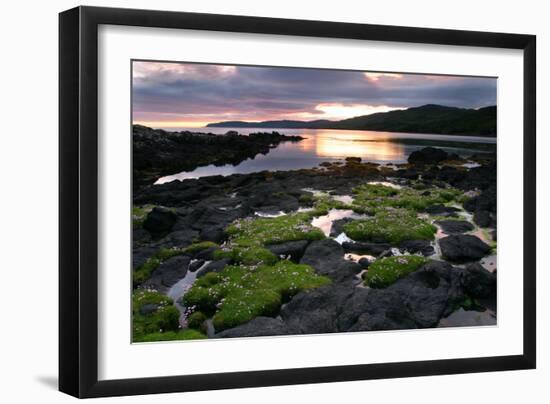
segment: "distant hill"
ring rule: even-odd
[[[332,129],[363,130],[398,132],[462,135],[496,136],[496,126],[497,106],[490,106],[478,109],[468,109],[429,104],[423,106],[400,110],[361,116],[338,121],[323,120],[309,121],[298,121],[290,120],[255,122],[231,121],[207,124],[208,127],[260,128]]]

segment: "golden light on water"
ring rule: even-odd
[[[317,156],[331,158],[337,156],[343,158],[353,156],[373,160],[400,160],[404,158],[405,154],[404,145],[389,141],[387,136],[379,132],[373,132],[370,136],[365,134],[365,132],[343,131],[339,131],[336,137],[334,130],[317,130],[314,135],[310,136],[305,140],[299,143],[303,150],[310,152],[314,152]]]

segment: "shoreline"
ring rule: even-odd
[[[461,167],[463,160],[447,153],[428,148],[409,157],[410,162],[394,169],[348,157],[345,162],[323,164],[320,168],[205,177],[142,187],[134,193],[134,205],[140,209],[148,207],[137,222],[134,214],[134,275],[143,273],[143,267],[156,262],[133,293],[149,288],[162,291],[186,276],[192,262],[211,261],[197,276],[189,307],[194,307],[186,318],[190,326],[154,338],[181,339],[200,338],[205,323],[216,326],[216,337],[267,335],[433,327],[460,308],[473,313],[482,306],[472,297],[458,301],[451,296],[468,294],[491,295],[496,284],[496,271],[491,273],[476,263],[480,260],[462,256],[461,244],[468,243],[473,250],[481,248],[483,257],[488,256],[487,244],[476,237],[450,204],[460,203],[460,211],[469,212],[472,222],[496,240],[496,232],[490,233],[496,224],[496,161],[493,155],[475,157],[480,166],[472,168]],[[223,319],[208,301],[195,300],[203,278],[214,280],[228,271],[241,271],[261,256],[262,279],[274,270],[303,273],[302,285],[328,278],[329,285],[299,291],[287,302],[275,309],[263,311],[244,322],[229,319],[236,315],[228,304]],[[370,199],[383,198],[374,205],[393,204],[408,201],[404,213],[411,212],[414,226],[423,224],[422,215],[428,215],[427,225],[438,220],[449,226],[445,244],[436,239],[436,246],[454,258],[430,259],[429,244],[412,236],[399,236],[411,226],[391,222],[397,233],[389,240],[374,239],[362,230],[351,238],[368,237],[350,244],[339,244],[330,236],[318,235],[309,221],[333,210],[345,208],[372,218]],[[397,261],[421,255],[431,260],[422,264],[414,271],[383,288],[361,287],[371,264]],[[416,313],[403,314],[402,321],[386,317],[388,310],[404,310],[397,295],[415,289],[422,290],[409,298],[419,303]],[[230,227],[243,220],[246,226],[276,226],[262,237],[262,227],[253,231],[260,244],[251,244],[238,232],[233,234]],[[363,217],[333,221],[330,225],[358,232],[354,227]],[[425,286],[422,274],[427,271],[437,277],[440,286],[433,290]],[[390,191],[385,185],[363,188],[365,183],[386,182],[403,187],[403,191]],[[488,286],[480,292],[463,281],[470,278],[483,280]],[[372,262],[347,260],[346,254],[358,254],[362,257],[367,253],[376,258]],[[260,241],[270,236],[282,230],[280,243],[273,246]],[[425,201],[442,201],[447,188],[457,200],[426,206]],[[359,311],[350,313],[343,301],[361,301]],[[344,312],[336,314],[324,301],[336,304]],[[320,313],[308,311],[312,302],[318,302]],[[431,299],[435,310],[420,303],[424,299]],[[273,258],[273,251],[278,255],[291,257],[287,261]],[[142,305],[136,312],[140,322],[146,317],[140,312]],[[288,234],[295,234],[295,227],[301,231],[291,241]],[[245,251],[255,251],[253,256],[240,256]],[[385,196],[376,196],[372,192],[382,192]],[[316,323],[326,325],[320,330]]]

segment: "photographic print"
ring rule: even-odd
[[[410,73],[213,64],[170,61],[134,60],[132,64],[132,314],[132,342],[141,342],[379,331],[472,326],[493,326],[497,324],[497,191],[497,78]]]

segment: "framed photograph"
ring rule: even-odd
[[[535,198],[535,36],[526,35],[172,12],[79,7],[60,13],[60,352],[59,389],[77,398],[479,372],[534,368],[536,363]]]

